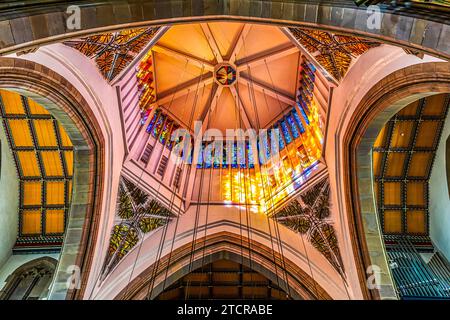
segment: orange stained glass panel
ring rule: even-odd
[[[17,151],[17,154],[19,161],[20,166],[23,176],[28,177],[39,177],[40,175],[40,171],[37,158],[35,152],[33,151]]]
[[[32,147],[34,146],[29,125],[28,120],[20,119],[9,119],[8,122],[11,132],[13,142],[16,147]]]
[[[427,96],[427,101],[422,113],[424,114],[422,115],[436,116],[440,116],[444,114],[446,110],[446,103],[445,105],[446,94],[438,94],[440,95],[435,95],[428,97]]]
[[[418,100],[414,102],[405,107],[396,114],[399,116],[414,116],[417,114],[418,108],[420,104],[420,100]]]
[[[72,176],[73,174],[73,151],[64,151],[64,158],[66,166],[68,176]]]
[[[385,182],[384,185],[384,204],[387,205],[401,205],[401,201],[402,197],[401,198],[402,190],[402,184],[399,182]]]
[[[404,165],[405,165],[406,153],[405,153],[392,152],[387,155],[387,165],[386,176],[393,177],[399,177],[403,175]]]
[[[61,145],[64,147],[72,147],[73,145],[67,133],[63,127],[59,124],[59,131],[61,139]]]
[[[440,122],[434,121],[424,121],[420,123],[417,134],[415,146],[418,147],[426,147],[430,148],[433,147],[437,137],[437,132],[440,125]]]
[[[412,134],[414,123],[414,121],[400,121],[395,123],[391,139],[391,147],[394,148],[405,148],[409,146],[412,138]]]
[[[30,113],[34,115],[49,115],[50,113],[42,106],[31,99],[27,98]]]
[[[409,169],[408,176],[413,177],[423,177],[423,178],[427,177],[429,171],[429,167],[433,154],[430,152],[414,152],[412,155],[411,161]]]
[[[24,115],[25,113],[25,109],[24,109],[20,95],[16,93],[4,90],[0,90],[0,94],[3,102],[3,106],[6,114],[9,115],[13,114]]]
[[[387,233],[401,233],[402,231],[402,211],[398,210],[385,210],[384,213],[384,232]]]
[[[38,145],[41,147],[57,147],[58,145],[54,127],[53,120],[44,120],[38,119],[40,120],[33,120],[33,125],[34,125],[37,138]]]
[[[41,232],[41,211],[42,210],[39,209],[35,210],[23,210],[22,215],[22,234],[29,235],[40,234]]]
[[[28,205],[41,205],[42,201],[42,185],[40,181],[24,181],[23,184],[23,205],[27,206]]]
[[[46,234],[53,234],[57,233],[57,234],[65,232],[64,231],[64,217],[65,211],[62,209],[48,209],[46,210],[45,223],[45,230]]]
[[[63,176],[63,169],[59,151],[43,151],[42,150],[41,155],[46,176],[55,177],[59,177]]]
[[[407,184],[407,191],[406,195],[407,205],[411,206],[412,205],[419,205],[423,206],[426,205],[426,199],[425,195],[426,189],[426,182],[420,181],[409,181]]]
[[[424,210],[408,210],[407,213],[407,227],[406,229],[407,233],[420,234],[425,234],[426,232],[426,215]]]
[[[65,181],[49,181],[47,182],[46,183],[46,204],[49,205],[64,205],[65,201]]]

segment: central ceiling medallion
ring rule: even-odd
[[[217,84],[227,87],[231,86],[236,82],[237,78],[237,76],[236,67],[229,63],[224,62],[219,64],[215,66],[214,71],[214,78]]]

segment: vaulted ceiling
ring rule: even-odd
[[[156,93],[155,103],[187,127],[193,128],[192,122],[196,120],[205,120],[209,122],[209,127],[224,130],[228,128],[249,127],[266,127],[291,106],[295,105],[300,57],[299,49],[289,40],[279,28],[272,26],[222,22],[190,24],[171,27],[152,48],[154,65]],[[225,87],[215,80],[214,72],[224,64],[236,72],[236,83]]]
[[[389,235],[427,236],[429,232],[429,190],[428,185],[435,154],[439,141],[442,129],[449,106],[450,94],[441,94],[432,96],[413,102],[400,111],[388,121],[379,134],[373,148],[373,170],[375,181],[375,190],[377,197],[377,202],[383,233]]]
[[[73,145],[65,131],[55,118],[44,108],[32,100],[9,91],[0,90],[0,108],[4,126],[14,158],[20,183],[19,226],[19,233],[15,248],[52,247],[58,247],[62,245],[67,215],[69,210],[72,188],[73,164]]]

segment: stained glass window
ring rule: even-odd
[[[213,164],[213,155],[212,144],[205,144],[205,145],[203,149],[204,168],[211,168],[211,167]]]
[[[380,43],[364,39],[357,37],[333,34],[325,31],[313,30],[302,28],[290,28],[291,32],[294,36],[311,54],[315,54],[315,58],[335,79],[340,80],[344,77],[353,59],[364,53],[371,48],[381,45]],[[315,71],[315,67],[310,64],[307,67]]]
[[[237,148],[236,144],[233,144],[232,153],[231,166],[232,168],[236,168],[238,167],[237,160]]]
[[[292,138],[290,134],[285,120],[283,120],[280,122],[281,128],[281,130],[287,144],[290,144],[292,142]]]
[[[245,143],[244,141],[240,141],[236,143],[237,147],[237,158],[238,164],[240,168],[246,168],[245,149]]]
[[[173,125],[173,123],[171,120],[167,120],[165,123],[160,135],[159,140],[159,142],[165,145],[167,139]]]
[[[282,134],[279,134],[279,146],[280,150],[284,149],[285,147],[285,145]],[[281,131],[278,124],[274,126],[274,129],[277,129]]]
[[[123,30],[111,33],[105,33],[74,40],[64,41],[65,44],[78,50],[89,58],[94,59],[101,73],[107,80],[111,80],[115,78],[134,58],[147,44],[153,38],[159,27],[151,27],[149,28],[140,28]]]
[[[223,157],[222,152],[223,154],[223,149],[221,145],[221,143],[214,142],[214,147],[215,145],[214,152],[213,168],[220,168]]]
[[[166,115],[162,114],[158,117],[158,118],[155,124],[151,133],[154,138],[158,138],[159,135],[162,129],[164,122],[166,118]]]
[[[161,112],[159,109],[157,110],[156,110],[151,121],[150,122],[146,130],[147,133],[150,133],[152,130]]]
[[[297,112],[295,108],[293,108],[292,114],[294,118],[295,119],[297,124],[300,129],[300,133],[304,133],[305,131],[305,129]]]
[[[305,107],[304,101],[302,104],[302,101],[299,101],[299,108],[300,112],[306,123],[308,125],[310,124],[309,120],[304,110],[304,105]]]
[[[179,136],[176,140],[177,141],[173,141],[172,139],[172,135],[176,130],[180,128],[180,126],[176,124],[173,124],[167,138],[168,139],[167,148],[170,150],[172,150],[174,144],[178,144],[181,139]]]
[[[246,142],[247,153],[248,161],[248,166],[250,169],[254,168],[255,164],[255,160],[253,154],[253,149],[250,142]]]
[[[292,115],[288,115],[286,119],[289,124],[289,127],[294,138],[294,139],[298,138],[300,134],[298,130]]]

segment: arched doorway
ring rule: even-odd
[[[217,260],[193,271],[170,286],[154,300],[168,300],[217,299],[274,300],[281,300],[288,299],[288,294],[271,281],[264,276],[241,264],[228,260]]]
[[[190,252],[191,247],[190,243],[178,248],[171,253],[161,258],[158,262],[151,265],[143,272],[132,280],[114,299],[133,300],[154,299],[167,289],[195,270],[216,262],[226,260],[235,264],[240,264],[251,270],[260,274],[272,283],[276,284],[276,290],[287,293],[290,299],[300,300],[331,299],[330,295],[312,277],[287,258],[282,264],[281,256],[270,248],[253,240],[251,253],[248,252],[248,239],[229,232],[221,232],[196,240],[198,245],[193,253]]]
[[[371,151],[379,132],[390,118],[407,105],[422,98],[440,93],[450,92],[449,76],[450,68],[449,63],[425,63],[414,67],[408,67],[399,70],[383,79],[370,90],[359,104],[344,135],[344,145],[347,149],[344,154],[345,180],[346,188],[351,191],[346,194],[346,202],[349,209],[348,214],[352,227],[355,256],[362,263],[358,263],[361,284],[365,286],[367,274],[374,266],[379,268],[379,286],[366,291],[369,297],[376,298],[396,297],[395,290],[390,273],[378,218],[378,213],[374,199],[372,163]]]

